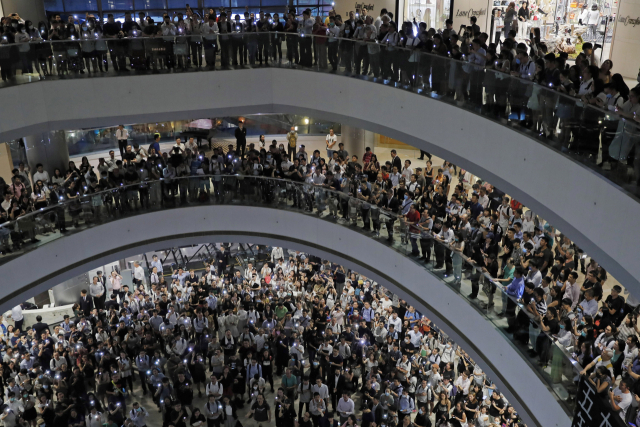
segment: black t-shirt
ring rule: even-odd
[[[466,403],[465,402],[466,408],[469,410],[465,410],[467,416],[467,420],[471,420],[474,419],[475,415],[475,409],[477,409],[478,405],[478,400],[472,403],[468,399]]]
[[[363,189],[359,189],[359,193],[364,197],[368,197],[367,198],[371,196],[371,191],[367,188]]]
[[[415,418],[413,423],[415,424],[413,425],[428,427],[432,427],[432,423],[429,418],[430,417],[426,414],[420,414],[418,413]]]
[[[121,24],[117,21],[113,23],[108,23],[104,24],[103,28],[103,32],[105,35],[112,36],[117,35],[118,33],[121,29]]]
[[[325,178],[325,180],[324,184],[328,186],[329,188],[334,190],[336,191],[340,191],[340,184],[338,180],[334,178],[333,179]]]
[[[124,179],[129,183],[137,181],[139,178],[139,176],[137,172],[133,171],[126,171],[124,175]]]
[[[543,271],[546,273],[547,269],[553,265],[553,256],[551,251],[547,248],[546,248],[542,250],[538,250],[537,253],[541,253],[543,257],[537,257],[540,262],[539,267],[539,269]],[[543,270],[543,266],[545,262],[546,260],[546,268]]]
[[[254,412],[254,420],[260,422],[268,421],[268,413],[270,409],[269,405],[265,402],[261,405],[256,402],[254,403],[251,408]]]
[[[619,296],[614,299],[610,294],[606,299],[605,301],[610,309],[616,310],[615,311],[615,313],[610,315],[615,316],[619,316],[621,313],[621,311],[624,307],[625,301],[623,297]],[[603,312],[609,310],[605,307],[603,307]]]
[[[491,405],[489,409],[489,415],[493,417],[499,417],[500,415],[499,410],[504,409],[505,405],[504,401],[499,397],[498,399],[494,399],[493,395],[492,394],[491,401]],[[495,405],[498,409],[494,408],[494,403]]]
[[[556,318],[552,318],[550,321],[546,316],[543,320],[544,325],[548,327],[549,327],[548,335],[549,334],[558,334],[560,330],[559,322]]]

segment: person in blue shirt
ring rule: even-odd
[[[150,144],[148,152],[150,153],[151,148],[155,149],[155,153],[159,155],[160,153],[160,134],[155,134],[154,137],[154,142],[153,142]]]
[[[522,266],[519,266],[515,269],[513,281],[505,288],[505,294],[503,294],[503,307],[506,307],[506,311],[500,314],[501,316],[505,315],[511,316],[515,316],[515,309],[517,305],[516,301],[521,299],[524,292],[525,285],[524,278],[524,270]],[[510,299],[506,296],[512,297]]]
[[[158,256],[154,254],[153,257],[153,258],[150,264],[152,269],[153,269],[154,266],[155,268],[156,266],[158,275],[162,275],[163,273],[163,267],[162,262],[159,261]]]
[[[189,273],[185,272],[182,268],[179,268],[177,273],[172,274],[172,278],[176,279],[176,277],[179,281],[180,285],[184,287],[186,278],[189,276]]]

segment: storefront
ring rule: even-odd
[[[477,24],[482,32],[489,32],[491,27],[491,6],[494,0],[402,0],[400,9],[402,14],[401,17],[403,21],[418,22],[425,22],[428,28],[433,28],[437,30],[441,30],[445,28],[445,21],[451,17],[453,20],[453,27],[457,33],[461,25],[469,25],[471,16],[477,17]]]
[[[359,9],[367,8],[368,14],[374,18],[374,20],[379,16],[382,9],[387,9],[387,11],[394,14],[394,20],[397,22],[402,22],[395,19],[396,9],[396,1],[394,0],[333,0],[329,2],[329,0],[324,0],[324,4],[332,3],[336,11],[339,14],[345,19],[350,11],[355,11]]]
[[[612,72],[619,73],[624,77],[635,80],[639,73],[640,64],[638,60],[638,54],[640,51],[640,17],[640,0],[622,0],[619,10],[618,18],[614,28],[612,39],[611,52],[611,58],[614,67]]]
[[[526,23],[525,29],[519,32],[517,37],[519,41],[529,38],[530,31],[547,45],[548,51],[553,53],[566,52],[572,58],[580,52],[582,43],[587,42],[600,45],[602,48],[595,53],[603,60],[609,58],[615,23],[615,19],[619,5],[619,0],[591,0],[585,3],[569,0],[540,0],[540,2],[531,1],[529,8],[529,19]],[[493,0],[493,9],[502,11],[502,19],[504,19],[510,0]],[[516,12],[521,6],[522,2],[516,2]]]

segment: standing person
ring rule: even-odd
[[[12,309],[10,314],[6,317],[8,317],[14,320],[14,330],[18,330],[22,331],[22,328],[24,320],[23,311],[22,313],[23,308],[23,304],[21,303],[20,303]]]
[[[528,21],[530,17],[530,12],[528,7],[529,5],[528,1],[523,2],[521,7],[518,11],[518,37],[522,39],[527,39],[528,35],[527,31],[529,26]]]
[[[264,423],[267,425],[271,422],[271,418],[270,407],[265,400],[263,395],[259,394],[255,403],[251,407],[251,411],[247,414],[247,418],[252,417],[257,424]]]
[[[123,279],[121,275],[119,275],[115,270],[111,272],[111,276],[109,278],[111,289],[112,294],[114,294],[122,298],[121,287],[122,289],[122,281]]]
[[[313,27],[315,20],[311,18],[310,14],[310,10],[306,9],[303,13],[302,27],[300,30],[301,34],[309,37],[300,37],[299,41],[300,43],[300,65],[307,67],[311,67],[313,62],[312,57],[312,42],[313,40],[311,36],[313,31]]]
[[[297,131],[295,130],[295,126],[291,126],[291,130],[287,133],[286,138],[288,142],[288,147],[287,156],[290,161],[292,161],[295,151],[297,143],[298,135]]]
[[[121,157],[124,158],[124,154],[126,150],[126,148],[128,144],[128,139],[129,135],[127,130],[124,127],[124,125],[119,125],[115,135],[118,142],[118,146],[120,151]]]
[[[105,293],[105,289],[103,285],[98,280],[98,276],[93,276],[93,282],[90,286],[90,294],[92,298],[93,296],[94,302],[94,307],[99,310],[104,310]]]
[[[245,156],[244,155],[246,148],[246,136],[247,132],[243,121],[239,121],[238,127],[235,131],[236,143],[236,152],[241,158]]]
[[[334,133],[334,132],[333,128],[331,128],[326,138],[326,145],[327,157],[328,159],[332,159],[334,150],[333,149],[337,142],[337,137]]]
[[[515,2],[511,1],[509,4],[505,13],[503,31],[506,39],[508,37],[515,19],[516,21],[517,14],[515,10]],[[517,27],[517,22],[516,25]]]

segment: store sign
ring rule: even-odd
[[[625,424],[617,412],[613,411],[598,394],[594,386],[582,375],[581,378],[576,399],[576,407],[572,427],[624,427]]]
[[[623,26],[627,26],[629,25],[633,27],[640,25],[640,17],[634,18],[630,17],[632,16],[629,16],[625,17],[619,17],[618,20],[619,23],[625,25]]]
[[[494,2],[491,0],[455,0],[453,6],[455,8],[452,15],[453,21],[453,27],[457,32],[462,24],[466,26],[470,25],[470,18],[475,16],[477,19],[477,24],[480,28],[480,32],[488,32],[490,27],[490,6]]]
[[[368,11],[372,11],[374,10],[374,6],[373,4],[357,3],[356,1],[355,5],[355,9],[365,9]]]
[[[487,9],[480,9],[476,10],[472,9],[464,10],[457,9],[455,13],[455,16],[459,18],[469,18],[473,16],[474,16],[478,17],[486,15],[487,11]]]
[[[614,64],[614,72],[620,74],[626,78],[635,80],[638,73],[638,66],[637,55],[629,54],[632,52],[640,52],[640,0],[621,0],[618,11],[613,36],[611,51],[611,59]],[[604,55],[602,59],[607,59]]]

